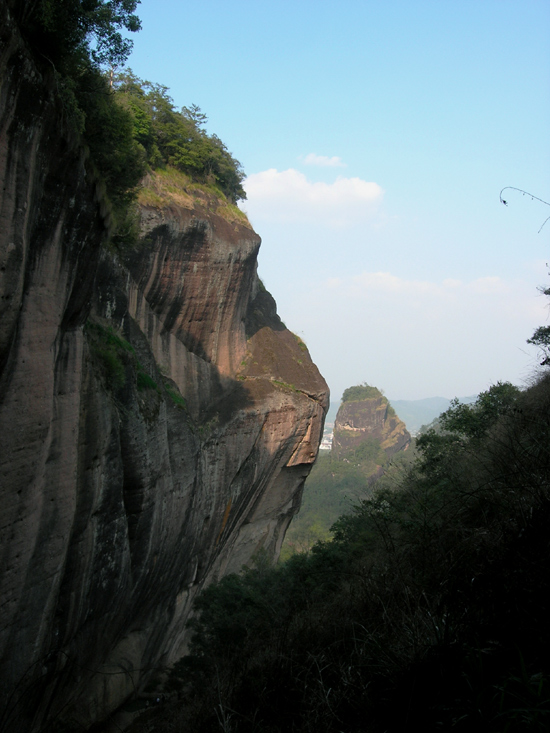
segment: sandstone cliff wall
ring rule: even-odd
[[[277,318],[274,301],[257,280],[256,261],[260,240],[247,223],[219,211],[212,196],[182,196],[180,202],[141,209],[142,240],[132,251],[117,255],[102,246],[108,237],[104,202],[82,149],[65,129],[52,75],[34,65],[3,2],[0,6],[0,433],[0,492],[3,509],[0,526],[0,731],[39,731],[69,720],[85,728],[104,718],[137,690],[151,672],[175,661],[185,650],[185,624],[193,597],[206,584],[222,574],[239,569],[261,547],[276,557],[289,522],[299,505],[303,483],[316,456],[328,400],[327,388],[303,345]]]
[[[337,458],[344,458],[360,447],[362,443],[369,439],[377,443],[387,456],[392,456],[399,452],[407,449],[411,441],[411,437],[407,430],[405,425],[394,412],[386,398],[381,396],[341,403],[335,422],[332,449]]]

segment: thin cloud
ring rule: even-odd
[[[418,280],[408,280],[392,275],[387,272],[364,272],[352,278],[348,286],[353,288],[358,295],[374,291],[387,293],[393,295],[397,293],[409,295],[430,295],[440,298],[453,297],[461,293],[470,298],[473,294],[482,296],[505,295],[511,291],[511,284],[496,276],[481,277],[467,283],[456,279],[446,278],[441,283]]]
[[[367,272],[354,275],[327,278],[298,294],[288,313],[282,313],[284,320],[305,333],[310,351],[337,398],[345,387],[366,380],[394,395],[409,393],[413,397],[469,395],[486,388],[499,379],[519,382],[532,371],[536,362],[536,351],[525,343],[538,325],[546,322],[546,300],[538,298],[532,283],[523,280],[489,276],[467,280],[449,278],[438,280],[401,277],[390,272]]]
[[[346,278],[332,277],[324,283],[325,297],[345,298],[347,302],[354,302],[357,315],[364,309],[364,320],[368,321],[373,308],[379,321],[385,320],[384,312],[395,314],[395,310],[414,315],[414,320],[408,323],[407,328],[413,331],[425,324],[436,322],[450,325],[464,333],[475,332],[483,321],[497,320],[499,327],[503,324],[537,322],[543,313],[545,304],[536,298],[532,285],[521,280],[505,280],[496,276],[478,278],[468,282],[452,279],[445,279],[441,281],[415,280],[398,277],[388,272],[365,272]],[[525,339],[532,332],[524,325]]]
[[[321,221],[333,227],[346,226],[354,221],[370,216],[375,212],[383,197],[383,191],[377,183],[366,181],[357,177],[347,178],[339,175],[333,183],[313,182],[302,173],[292,168],[284,171],[272,169],[248,176],[244,184],[247,195],[247,210],[254,222],[258,219],[277,221],[308,220]]]
[[[345,163],[343,163],[340,157],[336,156],[328,157],[329,156],[318,155],[314,153],[311,153],[304,157],[304,164],[309,165],[324,167],[347,167]]]

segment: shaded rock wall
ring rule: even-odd
[[[121,257],[101,247],[108,235],[102,198],[80,146],[63,127],[63,111],[56,98],[54,79],[33,63],[4,4],[0,4],[0,175],[2,196],[0,206],[0,492],[3,509],[0,530],[0,730],[34,732],[72,720],[85,728],[104,718],[139,688],[153,671],[175,661],[185,650],[185,624],[194,594],[221,574],[239,569],[260,547],[277,556],[287,526],[300,503],[302,485],[316,455],[328,401],[328,390],[302,343],[278,320],[273,299],[262,288],[255,273],[259,239],[246,222],[232,221],[217,213],[214,199],[192,197],[186,205],[141,209],[143,239],[135,249]]]

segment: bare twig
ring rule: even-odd
[[[510,186],[507,186],[502,189],[500,193],[500,200],[503,204],[507,206],[508,202],[504,199],[502,195],[505,190],[514,190],[520,192],[524,195],[527,195],[531,197],[531,200],[536,200],[542,203],[550,206],[550,203],[522,189]],[[545,219],[545,220],[537,232],[539,233],[550,218],[550,216]]]

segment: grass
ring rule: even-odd
[[[224,218],[229,221],[233,221],[238,223],[242,223],[249,226],[249,221],[247,216],[238,206],[228,202],[223,205],[217,208],[216,213],[220,215]]]
[[[200,206],[205,207],[232,223],[240,223],[246,226],[250,226],[247,216],[235,205],[229,202],[222,190],[213,184],[194,183],[187,174],[169,166],[159,169],[145,177],[144,184],[138,194],[138,201],[140,205],[155,208],[160,210],[175,205],[190,209]]]
[[[294,392],[298,392],[298,389],[293,384],[287,383],[283,381],[277,380],[272,379],[271,382],[277,386],[290,390]]]
[[[150,188],[141,188],[138,194],[138,201],[140,205],[149,207],[154,208],[161,209],[165,206],[166,202],[165,198],[161,197],[160,195]]]
[[[299,347],[302,351],[307,352],[307,347],[305,343],[297,334],[293,334],[294,337]]]
[[[165,383],[165,389],[168,395],[176,406],[182,409],[187,410],[187,404],[185,398],[170,385]]]
[[[147,373],[137,358],[135,351],[131,344],[122,337],[111,326],[104,326],[96,322],[88,321],[85,328],[92,353],[99,363],[108,387],[115,391],[125,386],[127,379],[127,368],[131,369],[135,375],[137,391],[154,390],[160,393],[159,387],[152,377]]]

